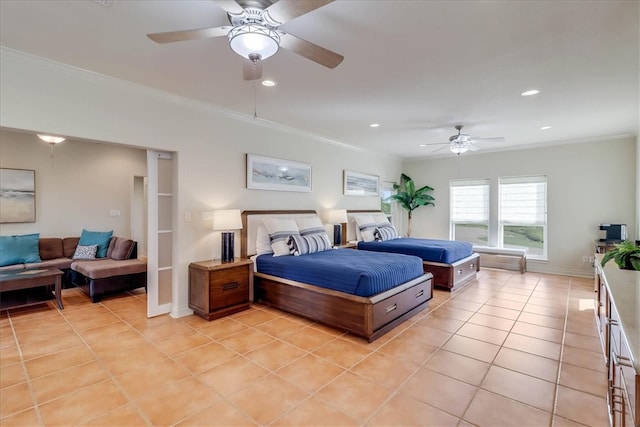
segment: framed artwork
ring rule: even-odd
[[[345,170],[344,171],[344,195],[365,196],[379,196],[380,190],[380,181],[378,176],[366,174]]]
[[[308,192],[312,192],[312,172],[310,164],[275,158],[260,156],[251,154],[247,154],[246,158],[247,184],[247,189]]]
[[[36,221],[35,186],[35,171],[31,170],[0,168],[0,223],[31,223]]]

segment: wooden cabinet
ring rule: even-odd
[[[250,305],[250,295],[253,284],[253,262],[248,259],[235,259],[235,262],[223,263],[219,260],[213,260],[190,263],[189,268],[189,307],[194,310],[195,314],[207,320],[211,320],[244,310],[248,309]]]
[[[595,311],[597,323],[608,369],[608,387],[607,400],[610,420],[613,427],[627,427],[640,426],[639,401],[640,378],[636,369],[634,355],[637,351],[637,337],[633,335],[636,325],[636,298],[630,298],[630,292],[635,293],[638,286],[638,277],[632,277],[640,273],[628,271],[619,271],[612,261],[611,266],[604,268],[600,266],[601,255],[596,257],[595,292]],[[606,272],[610,273],[608,278]]]

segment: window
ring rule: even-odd
[[[391,182],[382,181],[381,184],[380,196],[381,202],[381,210],[387,217],[391,223],[394,223],[393,218],[394,213],[395,209],[395,203],[389,198],[397,192],[393,188],[393,183]]]
[[[451,204],[450,235],[452,240],[461,240],[470,242],[477,245],[487,245],[489,232],[489,179],[478,179],[476,180],[455,180],[450,182]]]
[[[546,202],[547,196],[546,192],[547,182],[546,176],[530,176],[528,177],[515,177],[499,178],[499,208],[500,216],[499,220],[500,230],[499,240],[504,248],[527,248],[527,257],[538,258],[547,258],[547,217]]]

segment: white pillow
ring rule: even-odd
[[[361,237],[358,239],[366,242],[375,241],[374,232],[376,228],[376,223],[371,215],[359,215],[355,216],[356,226],[357,224],[356,230],[359,230],[360,236]]]
[[[372,214],[372,218],[375,223],[379,226],[385,224],[385,225],[390,223],[386,214],[382,213],[374,213],[376,214]]]
[[[296,224],[300,235],[305,236],[317,234],[327,234],[323,224],[319,217],[315,216],[317,217],[297,218],[295,220]]]
[[[269,235],[272,251],[273,249],[274,256],[279,256],[290,255],[289,246],[288,248],[287,241],[288,237],[292,235],[300,235],[296,223],[293,219],[281,218],[266,218],[263,222]]]
[[[273,252],[269,235],[267,229],[262,225],[260,225],[257,230],[256,245],[256,255],[268,254]]]

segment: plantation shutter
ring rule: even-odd
[[[530,176],[528,177],[516,177],[500,178],[500,222],[504,225],[527,225],[542,226],[546,225],[546,187],[547,181],[546,176]]]
[[[456,223],[488,223],[489,219],[489,179],[478,179],[476,180],[459,180],[451,181],[450,187],[451,197],[451,222]]]

